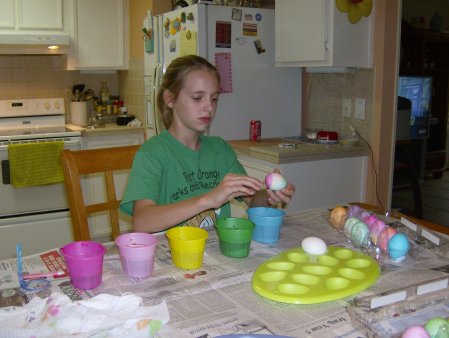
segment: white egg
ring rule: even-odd
[[[265,183],[267,187],[268,188],[272,190],[280,190],[286,187],[287,186],[287,182],[285,178],[280,174],[275,172],[268,174],[265,179]]]
[[[325,242],[320,238],[311,236],[306,238],[302,240],[301,246],[304,251],[309,254],[317,255],[321,255],[327,252],[327,246]]]

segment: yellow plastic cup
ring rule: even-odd
[[[173,264],[177,267],[188,270],[197,269],[201,267],[207,238],[208,238],[208,232],[201,228],[182,226],[169,229],[166,233],[169,243]]]

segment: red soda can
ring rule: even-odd
[[[261,121],[257,120],[252,120],[250,121],[250,125],[249,140],[255,142],[256,142],[260,141],[261,137]]]

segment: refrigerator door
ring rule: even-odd
[[[226,81],[227,91],[220,94],[217,112],[210,128],[210,135],[218,135],[228,140],[237,139],[247,139],[249,135],[249,124],[251,120],[260,120],[262,124],[261,138],[281,137],[291,135],[300,135],[301,125],[301,68],[285,68],[275,67],[275,33],[274,10],[257,8],[235,8],[223,6],[207,6],[208,58],[210,62],[217,65],[222,74],[222,86]]]

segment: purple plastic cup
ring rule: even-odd
[[[150,276],[153,271],[155,250],[158,240],[156,236],[148,233],[127,233],[119,236],[115,239],[115,243],[118,249],[123,271],[130,277],[142,278]]]
[[[70,243],[61,248],[61,252],[63,256],[69,272],[71,281],[74,287],[85,290],[93,289],[100,285],[102,281],[103,263],[103,259],[106,249],[101,243],[89,241],[79,241]]]

